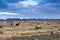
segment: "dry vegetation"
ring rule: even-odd
[[[32,35],[38,35],[38,38],[36,40],[42,40],[42,39],[45,40],[46,39],[47,40],[50,39],[50,40],[53,40],[54,37],[55,35],[55,38],[57,37],[57,39],[54,40],[59,40],[60,37],[59,35],[60,35],[60,21],[37,21],[37,22],[36,21],[35,22],[31,22],[31,21],[0,21],[0,38],[1,40],[24,40],[25,39],[25,40],[35,40],[34,38],[36,38],[37,36],[32,37]],[[48,39],[47,38],[43,39],[45,36],[49,37]],[[51,35],[54,35],[52,36],[52,39],[50,38],[51,37]],[[41,36],[41,39],[40,39],[40,36]],[[25,36],[28,36],[28,37]],[[26,39],[26,38],[28,38]],[[58,33],[59,33],[59,34]],[[17,39],[16,39],[17,38]],[[38,39],[39,38],[39,39]]]

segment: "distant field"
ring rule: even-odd
[[[19,40],[19,37],[22,37],[23,36],[23,38],[20,39],[23,40],[26,37],[26,38],[28,38],[28,39],[25,39],[25,40],[28,40],[29,38],[30,40],[35,40],[34,38],[36,37],[36,40],[40,40],[39,38],[41,38],[41,40],[43,39],[43,40],[45,40],[44,38],[46,38],[46,40],[49,40],[44,36],[51,37],[51,35],[54,35],[52,36],[52,39],[49,38],[50,40],[53,40],[53,38],[56,38],[55,40],[57,40],[58,39],[59,40],[59,38],[56,37],[55,34],[59,32],[60,33],[60,21],[52,21],[51,22],[50,21],[48,22],[48,21],[43,21],[43,22],[40,21],[40,22],[29,22],[29,21],[27,21],[26,22],[24,21],[22,22],[22,21],[9,21],[9,22],[5,21],[2,22],[2,21],[0,21],[0,34],[1,35],[0,38],[3,37],[5,38],[5,36],[11,38],[12,36],[15,36],[15,37],[13,37],[14,38],[13,40],[15,39],[15,40]],[[31,37],[32,35],[36,35],[36,36],[33,37]],[[15,39],[16,36],[18,39]],[[26,36],[30,36],[30,37],[26,37]],[[32,39],[30,39],[30,38],[32,38]],[[60,35],[60,34],[57,34]],[[41,37],[40,37],[41,34]],[[45,35],[45,36],[42,35]],[[4,36],[4,35],[6,35]],[[39,35],[37,36],[37,35]],[[50,35],[48,36],[48,35]],[[20,36],[19,36],[20,35]],[[19,37],[18,36],[19,36]],[[25,36],[25,37],[24,37]],[[54,37],[55,36],[55,37]]]

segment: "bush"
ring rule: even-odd
[[[56,33],[55,36],[58,38],[60,38],[60,33]]]
[[[3,34],[3,32],[4,31],[0,30],[0,34]]]

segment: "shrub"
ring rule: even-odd
[[[0,30],[0,34],[3,34],[3,32],[4,31]]]
[[[60,33],[57,32],[55,35],[57,38],[60,38]]]

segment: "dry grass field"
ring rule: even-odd
[[[60,21],[35,21],[35,22],[32,22],[32,21],[0,21],[0,40],[53,40],[54,39],[54,40],[60,40]],[[44,38],[45,37],[45,39]],[[46,37],[48,37],[46,38]],[[46,37],[45,37],[46,36]],[[54,38],[55,38],[55,39]]]

